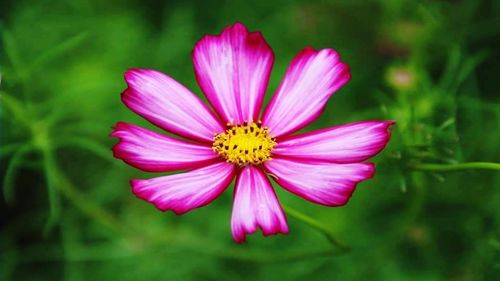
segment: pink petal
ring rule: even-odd
[[[253,166],[249,165],[244,167],[238,177],[236,182],[231,224],[231,228],[234,240],[238,243],[244,242],[247,234],[255,233],[257,227],[260,228],[265,236],[281,233],[285,234],[288,233],[288,225],[283,211],[279,203],[275,193],[268,179],[261,170]]]
[[[265,168],[276,177],[276,182],[289,191],[314,203],[329,206],[340,206],[346,204],[354,191],[356,184],[373,176],[374,174],[374,165],[370,163],[337,164],[321,162],[304,162],[277,158],[272,160],[265,162]]]
[[[390,138],[390,127],[395,122],[387,121],[362,121],[329,128],[299,135],[287,138],[279,142],[273,151],[273,155],[277,155],[302,159],[317,160],[341,163],[347,163],[360,162],[372,157],[381,151],[386,145]]]
[[[130,165],[145,171],[152,172],[166,172],[184,169],[189,169],[201,166],[215,161],[218,156],[208,145],[197,144],[177,139],[160,134],[135,125],[119,122],[115,127],[111,136],[119,138],[119,142],[113,147],[114,156]]]
[[[240,124],[246,121],[257,120],[262,102],[264,97],[274,59],[273,53],[260,32],[248,32],[245,26],[240,23],[236,23],[232,26],[227,27],[219,36],[206,35],[196,45],[193,52],[193,62],[198,83],[210,102],[219,114],[225,121]]]
[[[154,124],[166,130],[179,135],[201,141],[212,142],[215,134],[222,132],[224,128],[215,116],[201,100],[178,82],[162,73],[154,70],[140,69],[130,69],[125,74],[125,79],[128,85],[128,89],[122,94],[122,100],[131,110],[147,119]]]
[[[184,173],[142,180],[138,179],[131,180],[132,189],[134,194],[138,197],[152,203],[159,209],[163,211],[171,210],[177,214],[182,214],[196,208],[204,206],[210,203],[223,192],[233,179],[235,170],[234,165],[224,162],[220,162],[205,167],[192,170]]]
[[[321,113],[331,95],[346,83],[350,78],[348,66],[340,61],[339,55],[333,49],[325,49],[317,51],[309,47],[302,50],[292,61],[279,88],[267,107],[263,116],[263,124],[269,128],[273,136],[277,137],[294,132],[306,126],[317,118]]]

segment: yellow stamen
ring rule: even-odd
[[[276,143],[275,139],[269,135],[269,129],[261,125],[260,121],[256,123],[251,122],[249,125],[246,121],[241,125],[233,125],[228,123],[226,131],[215,136],[212,149],[227,160],[229,162],[240,165],[245,165],[250,164],[257,165],[271,159],[271,152]]]

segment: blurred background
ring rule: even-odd
[[[500,72],[500,1],[376,1],[267,1],[99,1],[95,0],[53,1],[2,0],[0,6],[0,176],[2,180],[0,262],[0,280],[448,280],[498,280],[500,276],[500,167],[500,115],[498,76]],[[236,245],[230,235],[231,187],[211,205],[180,216],[160,212],[152,205],[136,198],[130,191],[128,179],[156,176],[136,170],[113,158],[110,149],[116,141],[110,138],[111,127],[118,121],[127,121],[159,131],[126,108],[120,101],[120,93],[126,87],[122,75],[127,68],[154,68],[169,74],[201,96],[194,77],[191,56],[193,45],[205,34],[215,34],[236,21],[242,22],[252,31],[261,31],[274,50],[276,58],[267,98],[273,93],[293,56],[306,46],[335,48],[351,68],[353,79],[330,100],[324,114],[308,130],[367,119],[396,120],[392,140],[384,151],[373,160],[378,164],[375,178],[360,184],[349,204],[339,209],[316,206],[277,188],[280,201],[298,212],[288,216],[290,234],[263,238],[260,233],[249,236],[246,244]],[[332,235],[351,250],[336,247],[324,234]]]

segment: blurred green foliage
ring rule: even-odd
[[[392,0],[346,1],[153,1],[45,1],[7,0],[0,3],[0,121],[0,173],[3,186],[0,260],[1,280],[493,280],[500,277],[500,174],[496,163],[468,163],[500,161],[500,103],[498,88],[500,69],[500,3],[496,1],[400,1]],[[261,30],[274,50],[276,59],[267,99],[277,86],[291,58],[306,45],[336,48],[350,66],[353,78],[329,103],[324,114],[308,130],[365,119],[388,119],[397,121],[390,144],[376,159],[378,171],[374,179],[361,184],[348,205],[342,208],[328,208],[310,204],[277,188],[280,201],[300,212],[298,216],[288,214],[291,234],[265,238],[256,233],[243,245],[233,244],[229,229],[232,187],[212,204],[179,217],[160,211],[131,195],[128,178],[155,176],[140,172],[112,158],[110,148],[115,141],[108,137],[114,123],[123,120],[154,128],[122,106],[119,96],[125,85],[121,76],[128,67],[154,68],[167,73],[200,95],[194,78],[190,56],[193,45],[203,34],[214,34],[236,21],[244,22],[251,30]],[[353,249],[348,252],[338,251],[322,234],[328,233]]]

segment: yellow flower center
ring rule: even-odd
[[[229,162],[240,165],[245,165],[250,164],[257,165],[271,159],[271,152],[276,143],[275,139],[269,135],[269,129],[261,125],[260,121],[256,123],[251,122],[249,125],[246,121],[243,125],[233,125],[228,123],[226,131],[215,136],[212,149],[227,160]]]

